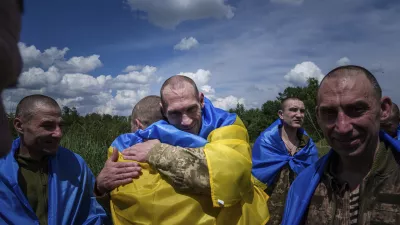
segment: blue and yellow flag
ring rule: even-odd
[[[307,168],[295,179],[291,186],[287,197],[286,202],[283,219],[281,225],[296,225],[301,223],[304,217],[307,212],[307,209],[316,189],[323,175],[327,163],[333,152],[332,148],[330,152],[318,160],[318,161]],[[392,150],[400,153],[400,143],[391,137],[387,134],[381,130],[380,135],[380,139],[392,147]]]
[[[111,223],[104,210],[97,201],[93,193],[95,178],[84,160],[78,155],[60,146],[56,155],[49,158],[48,186],[48,225],[68,225],[75,224],[96,225],[107,224]],[[39,220],[18,183],[18,174],[19,166],[14,156],[20,145],[20,140],[18,137],[13,143],[11,151],[6,157],[0,159],[0,224],[39,224]]]
[[[164,121],[157,122],[145,129],[132,134],[124,134],[117,138],[111,145],[120,151],[142,141],[144,139],[158,139],[163,143],[184,147],[204,147],[210,177],[211,195],[200,195],[176,192],[174,188],[146,163],[140,163],[143,168],[141,177],[129,184],[120,187],[111,192],[111,208],[114,224],[183,224],[202,224],[206,225],[217,224],[265,224],[269,217],[266,201],[267,197],[263,191],[253,186],[251,175],[251,158],[247,132],[241,120],[235,115],[214,107],[209,100],[205,98],[205,105],[202,111],[202,127],[199,136],[181,131]],[[113,148],[109,148],[110,155]],[[121,154],[119,160],[123,160]]]
[[[289,164],[290,168],[297,174],[298,174],[307,167],[318,160],[318,152],[316,146],[310,137],[309,140],[305,147],[291,157],[280,135],[279,129],[283,126],[282,121],[278,119],[264,131],[261,134],[257,139],[252,150],[252,157],[253,165],[252,172],[253,176],[267,186],[272,185],[277,175],[283,166]],[[303,135],[307,135],[308,136],[304,129],[300,129]]]

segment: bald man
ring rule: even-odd
[[[20,137],[13,141],[10,153],[0,160],[0,203],[0,224],[47,224],[51,225],[90,224],[104,224],[110,222],[103,209],[97,202],[93,194],[95,178],[84,160],[78,155],[60,146],[62,135],[61,125],[62,121],[60,107],[54,99],[43,95],[33,95],[23,98],[18,104],[14,121],[14,127]]]
[[[336,68],[327,74],[320,84],[317,94],[317,120],[326,140],[332,148],[329,153],[307,168],[296,178],[291,187],[287,198],[283,224],[386,224],[400,224],[400,166],[399,162],[400,144],[386,133],[381,131],[380,122],[389,119],[392,104],[390,98],[382,96],[382,90],[374,75],[366,69],[359,66],[349,65]]]

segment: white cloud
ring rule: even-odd
[[[34,89],[47,86],[50,85],[54,85],[59,82],[60,82],[61,78],[61,75],[56,67],[53,66],[48,69],[48,71],[45,71],[41,68],[34,67],[30,68],[29,69],[29,70],[22,73],[19,79],[19,87],[25,88]]]
[[[64,68],[70,72],[83,73],[85,73],[91,71],[97,68],[102,66],[102,63],[99,58],[101,56],[97,55],[91,55],[93,56],[85,57],[82,56],[78,57],[73,57],[66,61],[66,68]]]
[[[126,0],[127,3],[133,11],[143,11],[147,13],[147,19],[152,23],[158,26],[166,28],[174,28],[182,22],[184,21],[211,18],[226,18],[231,19],[234,15],[234,8],[226,3],[225,5],[225,0]]]
[[[222,109],[228,110],[232,108],[236,108],[237,104],[245,104],[245,99],[243,98],[238,98],[234,96],[231,95],[224,98],[217,98],[213,100],[212,101],[214,105],[215,106]]]
[[[226,97],[221,97],[220,94],[217,94],[216,91],[209,83],[211,79],[212,74],[209,70],[199,69],[194,73],[192,72],[181,72],[178,74],[183,75],[189,77],[194,81],[199,89],[205,96],[211,100],[216,107],[224,109],[228,109],[236,107],[237,103],[244,104],[245,104],[245,99],[243,98],[239,98],[232,95],[230,95]]]
[[[205,94],[213,94],[215,93],[215,89],[213,88],[209,85],[203,85],[202,87],[201,85],[200,91],[204,93]]]
[[[288,4],[295,5],[300,5],[305,1],[303,0],[270,0],[271,2],[276,3]]]
[[[92,55],[87,57],[79,56],[74,56],[68,59],[64,58],[68,48],[60,49],[52,47],[43,51],[37,49],[34,45],[28,46],[23,43],[19,43],[20,50],[25,63],[25,68],[20,77],[18,88],[5,91],[3,97],[3,101],[8,111],[14,111],[17,104],[23,97],[33,94],[43,94],[54,98],[59,103],[61,107],[65,106],[77,108],[79,113],[83,114],[95,112],[122,115],[129,115],[135,102],[148,95],[150,91],[150,85],[160,81],[160,77],[156,76],[157,67],[146,65],[145,66],[133,65],[128,66],[123,70],[127,72],[116,76],[106,75],[94,76],[87,73],[103,65],[99,55]]]
[[[185,50],[189,50],[198,46],[199,44],[199,42],[193,37],[186,38],[186,37],[182,39],[181,40],[178,44],[177,43],[174,47],[175,50],[179,50],[183,51]]]
[[[307,61],[296,65],[291,71],[284,76],[284,79],[294,85],[298,85],[302,86],[307,84],[307,80],[310,78],[315,78],[319,81],[321,81],[324,76],[321,71],[319,67],[312,62],[308,61]]]
[[[130,65],[126,67],[123,71],[124,72],[129,72],[141,70],[144,66],[140,65]]]
[[[45,69],[51,66],[55,66],[61,71],[71,73],[84,73],[89,72],[103,65],[99,58],[99,55],[92,55],[87,57],[81,56],[77,57],[77,56],[71,58],[67,60],[65,57],[66,53],[70,50],[67,47],[60,49],[53,47],[46,49],[42,52],[35,47],[34,45],[28,46],[24,43],[18,43],[19,47],[24,64],[24,70],[27,70],[32,67],[40,67]]]
[[[211,72],[208,70],[198,69],[195,73],[189,72],[181,72],[178,74],[183,75],[189,77],[200,87],[207,84],[209,81],[211,76]]]
[[[336,63],[338,66],[342,66],[351,64],[351,63],[350,59],[346,57],[343,57],[339,59]]]
[[[126,74],[121,74],[116,77],[112,80],[111,87],[115,89],[130,89],[146,85],[155,80],[155,73],[157,70],[157,68],[152,66],[144,66],[141,71],[132,71]]]

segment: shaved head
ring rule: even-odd
[[[20,118],[26,121],[29,121],[35,114],[37,107],[44,106],[49,107],[53,107],[58,109],[61,110],[58,104],[53,98],[43,95],[35,94],[37,95],[32,95],[24,97],[18,104],[16,110],[15,116]]]
[[[382,90],[377,80],[373,74],[369,71],[363,67],[354,65],[344,65],[346,66],[341,66],[334,69],[329,72],[322,80],[319,87],[321,87],[326,80],[328,79],[340,77],[346,77],[344,76],[352,77],[357,75],[361,75],[366,77],[372,86],[376,98],[379,102],[382,97]]]
[[[132,111],[132,126],[137,118],[143,125],[145,129],[147,127],[151,124],[164,119],[164,117],[161,111],[161,105],[160,107],[161,99],[159,96],[151,95],[140,100],[134,107]]]
[[[167,79],[163,84],[160,91],[161,101],[164,108],[168,107],[167,106],[167,102],[165,100],[165,92],[168,90],[177,90],[185,88],[188,84],[192,89],[193,87],[193,94],[199,101],[198,96],[199,98],[199,92],[197,87],[194,81],[190,78],[186,76],[180,75],[176,75]]]

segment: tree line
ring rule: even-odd
[[[61,145],[81,155],[89,165],[95,175],[97,175],[103,166],[107,156],[107,149],[115,138],[121,134],[130,132],[130,117],[105,114],[103,115],[95,113],[80,115],[76,108],[62,107],[63,127],[64,134]],[[244,123],[248,130],[250,141],[253,143],[259,135],[265,129],[278,118],[277,112],[280,108],[280,101],[285,98],[290,97],[297,97],[303,100],[306,108],[304,128],[311,137],[317,142],[321,141],[323,137],[322,133],[317,124],[315,115],[316,97],[318,85],[318,81],[312,78],[308,80],[308,84],[303,87],[287,87],[283,92],[279,93],[275,100],[266,101],[260,108],[245,109],[244,105],[238,104],[235,109],[230,109],[229,112],[237,113]],[[9,118],[10,127],[13,127],[12,123],[14,115],[10,113]],[[12,129],[14,137],[17,137],[17,133]]]

